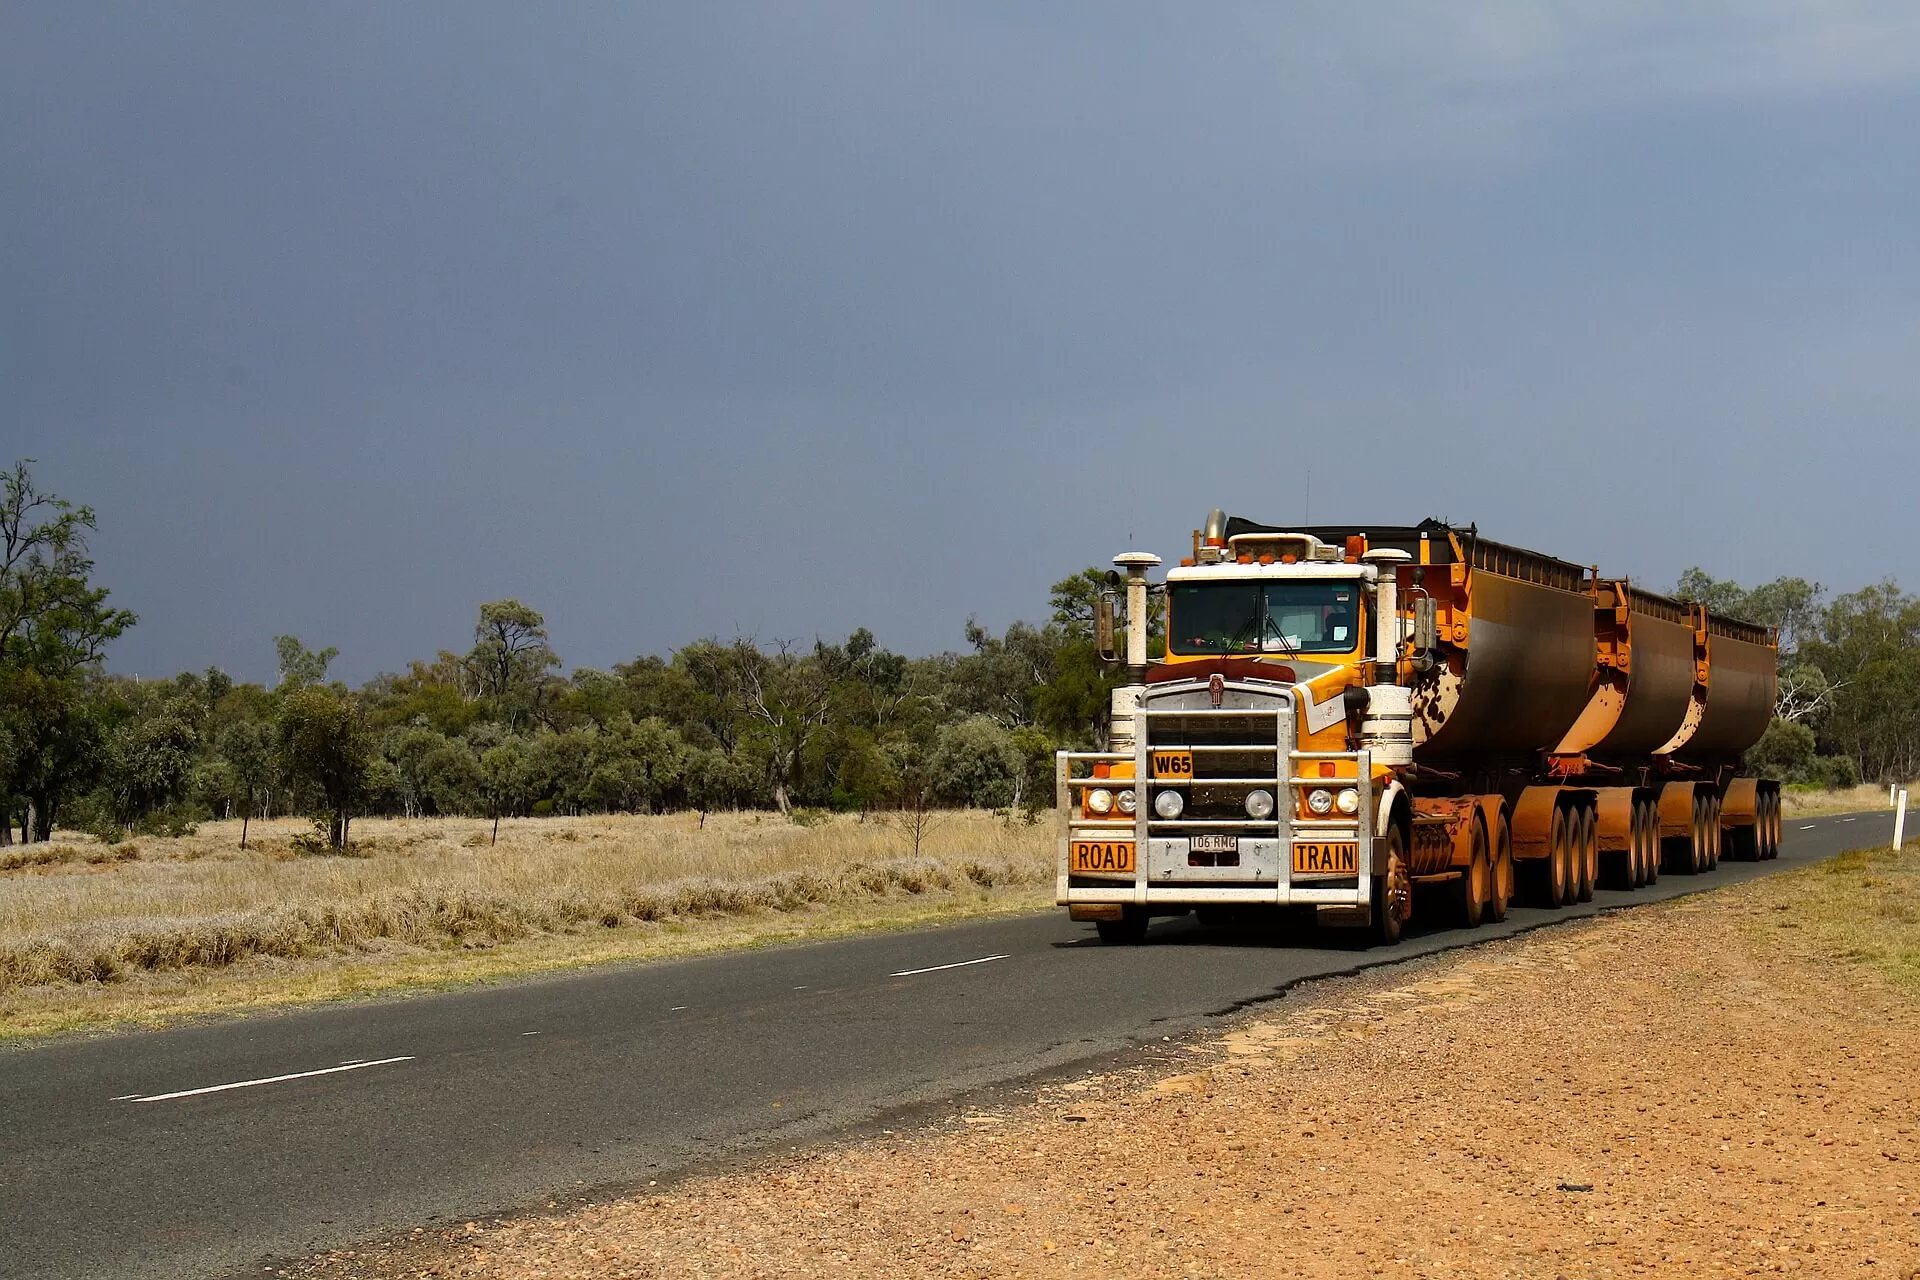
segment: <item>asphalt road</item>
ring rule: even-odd
[[[1389,949],[1338,949],[1201,930],[1187,919],[1157,922],[1144,948],[1106,948],[1062,912],[580,973],[444,994],[341,1005],[172,1030],[59,1042],[0,1053],[0,1275],[14,1278],[258,1276],[264,1262],[431,1222],[544,1203],[552,1196],[636,1183],[747,1150],[798,1143],[906,1108],[1160,1040],[1309,978],[1397,960],[1790,868],[1890,837],[1888,813],[1789,822],[1781,858],[1768,864],[1726,863],[1707,877],[1666,876],[1650,890],[1605,893],[1571,911],[1515,909],[1503,925],[1414,936]]]

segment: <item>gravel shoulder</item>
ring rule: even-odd
[[[1169,1056],[1042,1088],[1016,1104],[973,1107],[920,1130],[807,1151],[567,1213],[471,1223],[309,1261],[282,1274],[353,1277],[956,1276],[960,1275],[1542,1277],[1775,1273],[1920,1277],[1920,948],[1920,856],[1852,855],[1815,868],[1299,990],[1206,1041],[1168,1046]]]

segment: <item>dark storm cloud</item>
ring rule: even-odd
[[[1920,325],[1913,24],[1843,7],[1378,8],[1034,6],[44,6],[12,6],[0,50],[2,440],[59,491],[99,507],[101,578],[144,617],[114,663],[146,674],[212,662],[264,677],[276,631],[339,645],[352,678],[463,643],[478,601],[514,594],[544,609],[569,660],[602,665],[710,633],[811,637],[864,625],[912,652],[953,645],[969,612],[992,624],[1043,613],[1046,583],[1129,544],[1173,555],[1211,504],[1283,521],[1311,514],[1399,521],[1436,513],[1662,585],[1689,562],[1747,579],[1799,572],[1844,588],[1906,570]]]

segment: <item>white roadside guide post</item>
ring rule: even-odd
[[[1904,833],[1904,826],[1907,808],[1908,794],[1905,789],[1901,789],[1898,793],[1896,816],[1893,841],[1893,848],[1897,853],[1902,848]]]

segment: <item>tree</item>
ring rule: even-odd
[[[1672,593],[1677,598],[1704,604],[1711,614],[1775,628],[1779,634],[1779,645],[1783,665],[1796,654],[1800,645],[1817,628],[1822,611],[1820,600],[1825,591],[1820,584],[1786,576],[1748,590],[1731,580],[1716,580],[1696,566],[1683,572]]]
[[[1920,602],[1889,581],[1835,598],[1823,613],[1816,634],[1802,643],[1798,656],[1805,664],[1816,667],[1831,683],[1831,701],[1817,728],[1824,745],[1850,756],[1859,775],[1881,781],[1910,778],[1920,771]]]
[[[825,723],[833,689],[817,656],[798,655],[786,641],[777,643],[771,655],[762,651],[750,640],[742,638],[731,647],[737,690],[766,762],[768,781],[774,805],[783,816],[791,811],[790,789],[796,765],[815,732]]]
[[[688,801],[699,812],[702,829],[708,812],[717,809],[737,807],[742,797],[751,789],[752,780],[745,776],[741,765],[716,748],[694,748],[687,753],[682,763],[682,785]]]
[[[216,739],[216,751],[230,768],[235,798],[242,802],[243,824],[240,846],[243,850],[247,847],[248,828],[253,810],[259,798],[272,786],[275,766],[273,733],[266,724],[250,720],[238,720],[223,726]]]
[[[938,778],[933,751],[925,744],[910,740],[900,740],[888,745],[895,780],[892,798],[896,818],[911,838],[913,855],[919,857],[925,839],[938,823]]]
[[[78,677],[52,678],[32,669],[0,665],[0,718],[12,743],[12,776],[0,788],[0,795],[18,797],[27,806],[22,839],[28,843],[50,840],[65,802],[92,789],[99,781],[106,763],[107,725],[99,699],[90,693],[89,681]]]
[[[466,743],[452,739],[439,739],[418,762],[414,784],[417,788],[415,804],[418,812],[444,816],[458,814],[484,814],[490,812],[485,776],[480,761]]]
[[[287,690],[304,688],[324,683],[330,663],[338,656],[338,649],[330,646],[317,652],[309,649],[294,635],[282,635],[274,638],[280,676],[280,689]]]
[[[479,761],[481,779],[493,821],[490,845],[496,844],[500,817],[507,809],[518,809],[524,802],[526,792],[525,775],[525,745],[522,739],[510,737],[483,750]]]
[[[1008,731],[983,715],[948,727],[941,732],[931,765],[937,796],[964,806],[994,809],[1010,806],[1019,794],[1023,761]]]
[[[107,590],[89,584],[94,562],[88,557],[87,534],[95,529],[94,512],[38,490],[26,460],[17,463],[0,484],[0,661],[60,679],[97,666],[107,644],[136,622],[134,613],[106,606]]]
[[[1830,708],[1839,690],[1818,667],[1807,664],[1797,664],[1780,673],[1776,696],[1775,715],[1778,720],[1790,722],[1810,722],[1820,720]]]
[[[184,797],[193,773],[200,737],[181,707],[170,703],[152,714],[137,717],[113,730],[107,748],[107,779],[113,793],[116,820],[124,827],[152,813],[172,805]]]
[[[680,784],[687,749],[676,730],[655,717],[636,722],[622,719],[601,734],[596,755],[593,785],[602,806],[610,810],[658,812],[674,788]]]
[[[278,724],[277,749],[281,766],[290,777],[311,784],[320,794],[323,812],[316,816],[316,824],[325,827],[329,848],[343,851],[347,846],[351,819],[369,790],[369,770],[375,758],[374,741],[353,701],[342,693],[311,686],[289,692],[282,701]]]
[[[462,663],[480,696],[492,703],[500,717],[515,730],[524,727],[538,716],[548,673],[561,663],[549,645],[542,614],[515,599],[509,599],[483,604],[475,631],[475,644]]]
[[[87,697],[86,677],[97,669],[107,644],[135,623],[135,614],[107,605],[108,590],[91,585],[87,535],[96,528],[93,511],[39,490],[25,459],[0,479],[0,723],[11,743],[0,780],[0,802],[10,823],[14,797],[24,800],[32,820],[22,826],[25,840],[49,840],[62,802],[94,784],[102,764],[103,730]]]
[[[1808,726],[1777,718],[1770,724],[1760,740],[1746,753],[1744,764],[1747,771],[1756,776],[1773,778],[1792,783],[1809,781],[1814,773],[1817,750],[1814,732]]]

